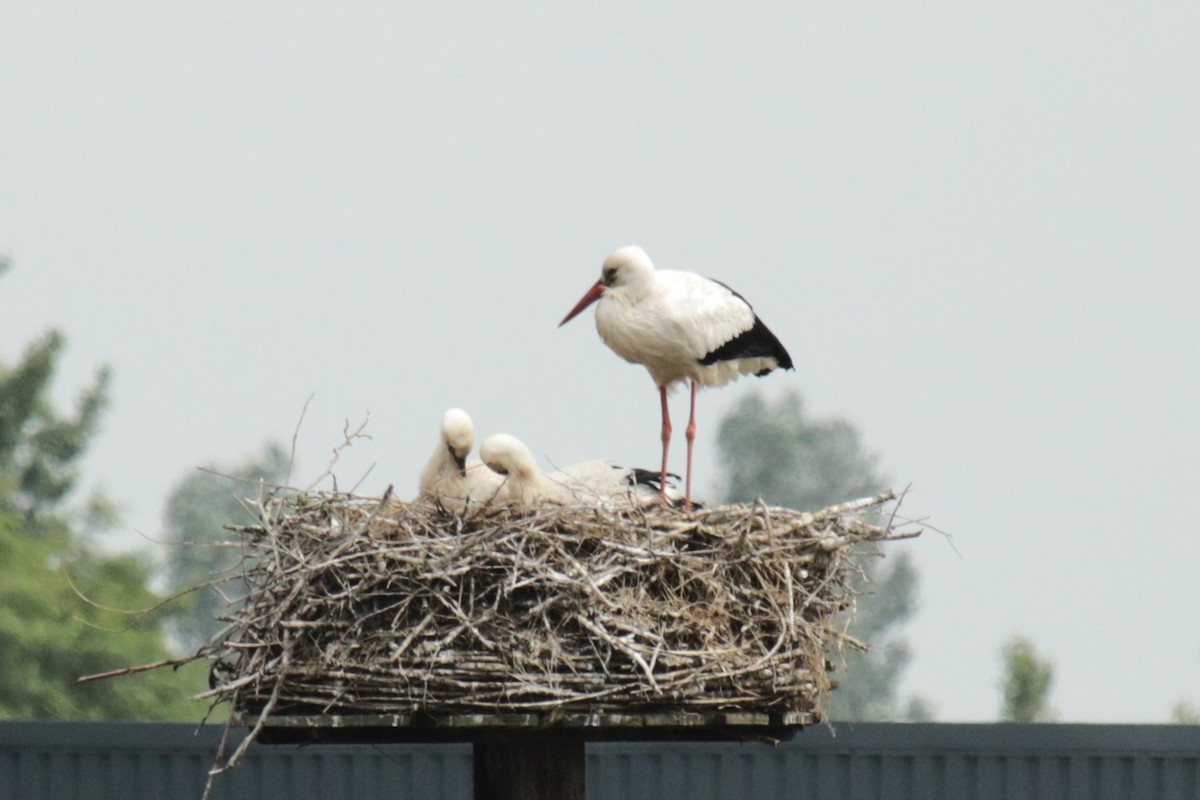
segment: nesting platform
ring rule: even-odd
[[[480,714],[437,715],[429,714],[365,715],[276,715],[266,720],[257,739],[264,744],[304,744],[438,742],[483,742],[552,733],[556,737],[573,737],[590,741],[714,741],[741,740],[784,741],[791,738],[795,731],[817,721],[812,714],[797,712],[774,714],[747,712],[663,712],[639,714],[600,713]],[[254,715],[234,720],[236,726],[253,728],[260,720]]]

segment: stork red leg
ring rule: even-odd
[[[689,423],[686,429],[687,451],[687,465],[685,489],[685,513],[690,513],[691,507],[692,465],[693,446],[696,428],[695,413],[696,399],[698,386],[696,382],[692,380],[690,394],[690,410]]]
[[[661,435],[663,448],[660,481],[660,505],[667,506],[666,494],[668,459],[669,444],[672,431],[670,422],[667,395],[667,387],[664,385],[659,387],[660,391],[662,418],[662,431]]]

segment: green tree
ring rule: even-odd
[[[756,390],[742,397],[721,420],[718,435],[725,485],[724,495],[729,502],[748,502],[759,496],[767,502],[804,510],[816,510],[835,503],[872,495],[887,489],[877,471],[877,459],[863,448],[857,428],[842,418],[813,418],[806,413],[801,396],[795,391],[785,393],[771,405]]]
[[[177,589],[204,586],[192,595],[187,609],[173,619],[171,627],[173,635],[184,648],[195,651],[224,626],[215,618],[230,611],[227,603],[243,596],[246,590],[236,571],[242,557],[236,536],[223,529],[225,524],[254,521],[254,517],[244,504],[243,497],[257,498],[259,492],[258,481],[276,485],[285,481],[289,468],[289,457],[281,445],[268,441],[257,455],[233,467],[210,466],[207,471],[191,471],[173,487],[164,510],[165,539],[170,543],[166,566],[168,582]],[[205,586],[211,582],[226,580],[217,586]]]
[[[866,451],[854,426],[844,419],[809,417],[798,392],[787,392],[772,404],[754,390],[741,398],[719,423],[718,444],[725,483],[725,502],[750,502],[759,496],[767,503],[812,511],[837,503],[879,493],[886,485],[877,472],[877,459]],[[925,701],[912,697],[903,705],[897,702],[896,685],[911,656],[908,645],[895,631],[915,612],[918,577],[910,556],[901,552],[887,565],[873,558],[865,564],[867,594],[859,599],[857,614],[848,633],[872,646],[870,652],[846,651],[844,676],[830,698],[828,711],[832,719],[857,720],[930,719],[932,713]]]
[[[100,416],[108,401],[109,368],[101,366],[90,386],[82,393],[73,414],[62,415],[55,411],[49,400],[49,387],[64,341],[60,332],[51,330],[29,348],[21,362],[11,369],[0,363],[0,508],[20,514],[27,521],[27,533],[40,533],[42,512],[59,506],[73,487],[77,477],[77,462],[95,432]]]
[[[1177,724],[1200,725],[1200,707],[1186,700],[1181,700],[1174,704],[1171,711],[1171,722]]]
[[[168,658],[162,626],[166,611],[132,614],[115,610],[149,608],[159,600],[147,587],[149,567],[137,556],[103,556],[91,546],[82,528],[112,521],[111,504],[98,495],[82,513],[68,502],[77,479],[79,461],[96,430],[108,396],[109,370],[101,367],[71,414],[56,411],[48,395],[64,340],[58,331],[51,331],[34,343],[14,367],[0,362],[0,655],[0,717],[98,719],[197,719],[204,707],[188,702],[188,696],[204,684],[203,664],[192,665],[185,676],[162,671],[132,678],[76,684],[77,677]]]
[[[1040,657],[1031,640],[1020,636],[1012,636],[1002,648],[1003,673],[1002,682],[1002,705],[1001,717],[1004,721],[1019,722],[1045,722],[1053,719],[1053,713],[1048,704],[1048,697],[1053,677],[1053,668],[1048,660]]]
[[[38,536],[28,536],[26,522],[17,514],[0,511],[0,650],[4,655],[0,678],[0,717],[34,719],[196,720],[205,709],[187,698],[203,687],[206,676],[203,663],[191,664],[178,673],[162,669],[142,675],[77,684],[78,677],[168,658],[161,625],[166,613],[161,610],[143,614],[128,614],[113,609],[143,609],[153,605],[160,599],[146,588],[150,568],[137,556],[100,556],[89,548],[71,543],[72,533],[63,525],[47,520]]]

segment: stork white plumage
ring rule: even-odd
[[[439,443],[423,469],[419,481],[419,496],[442,503],[445,508],[455,511],[463,511],[471,502],[486,503],[493,498],[503,481],[503,477],[490,470],[480,461],[468,462],[467,458],[474,444],[474,428],[472,418],[463,409],[451,408],[443,414]]]
[[[529,448],[517,438],[508,434],[495,434],[482,441],[480,454],[484,464],[490,469],[504,476],[504,482],[496,496],[497,502],[528,506],[543,504],[599,506],[633,506],[656,502],[659,494],[657,486],[647,480],[648,472],[642,470],[619,467],[606,460],[596,460],[579,463],[548,474],[542,472]]]
[[[665,486],[671,428],[667,398],[668,389],[679,382],[690,381],[690,417],[686,431],[687,453],[685,511],[690,511],[696,394],[699,386],[723,386],[744,374],[765,375],[778,368],[793,369],[792,359],[774,334],[762,323],[746,300],[724,284],[690,272],[657,270],[641,247],[629,246],[616,250],[604,260],[601,277],[562,320],[560,327],[598,300],[595,314],[596,328],[607,346],[627,361],[644,365],[659,389],[662,418],[662,479]]]

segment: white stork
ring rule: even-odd
[[[698,386],[723,386],[744,374],[765,375],[778,368],[793,369],[792,359],[774,334],[762,322],[745,299],[724,284],[689,272],[657,270],[641,247],[629,246],[614,251],[603,263],[601,277],[560,323],[561,327],[597,300],[595,323],[603,342],[628,362],[645,365],[660,392],[662,418],[662,483],[665,487],[671,429],[667,399],[668,388],[684,381],[690,381],[690,417],[686,431],[687,447],[685,511],[691,511],[692,458],[695,433],[695,403]]]
[[[495,434],[484,440],[480,448],[480,456],[487,467],[506,478],[496,497],[498,502],[529,506],[543,504],[597,506],[632,506],[657,501],[659,496],[657,484],[660,475],[642,470],[619,467],[606,460],[595,460],[576,464],[548,474],[542,472],[529,448],[517,438],[508,434]]]
[[[466,462],[474,441],[474,427],[471,417],[463,409],[451,408],[443,414],[439,443],[423,470],[419,480],[419,496],[442,503],[447,509],[462,512],[470,502],[484,504],[492,500],[504,479],[478,461]]]

